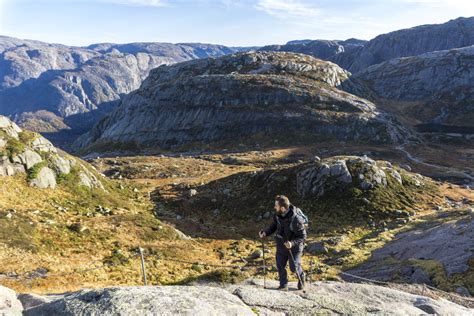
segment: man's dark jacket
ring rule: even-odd
[[[303,220],[300,216],[296,216],[293,221],[293,232],[290,228],[290,224],[293,217],[295,213],[296,207],[292,205],[290,205],[288,212],[283,216],[275,214],[273,217],[273,222],[268,228],[264,230],[266,237],[276,232],[277,241],[278,245],[290,240],[294,245],[302,245],[306,238],[306,231]],[[278,230],[278,220],[280,222],[280,226]]]

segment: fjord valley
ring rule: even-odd
[[[424,25],[382,34],[370,40],[293,40],[284,44],[242,47],[195,43],[136,42],[124,44],[102,43],[79,47],[1,36],[0,48],[0,312],[32,315],[123,314],[260,314],[264,315],[315,314],[472,314],[474,306],[474,98],[474,18],[456,18],[445,23]],[[309,218],[301,265],[306,274],[306,290],[276,291],[278,274],[275,243],[272,238],[259,239],[259,232],[273,221],[275,196],[283,194]],[[290,274],[290,288],[302,281]]]

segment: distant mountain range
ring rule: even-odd
[[[442,24],[423,25],[407,29],[400,30],[380,35],[369,41],[350,39],[344,41],[334,40],[311,40],[291,41],[284,45],[271,45],[260,48],[260,50],[285,51],[309,54],[315,57],[332,61],[353,73],[359,72],[370,66],[396,58],[419,55],[427,52],[457,48],[474,45],[474,17],[466,18],[461,17]]]
[[[39,132],[49,133],[73,128],[76,134],[87,131],[100,117],[114,107],[120,97],[138,88],[150,70],[164,64],[170,64],[198,58],[215,57],[244,50],[243,48],[231,48],[220,45],[194,43],[190,44],[146,43],[113,44],[107,43],[94,44],[87,47],[74,47],[29,40],[23,40],[1,36],[0,41],[0,113],[11,117],[23,126]]]

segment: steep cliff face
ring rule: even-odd
[[[462,48],[432,52],[416,56],[393,59],[389,61],[372,66],[351,77],[351,81],[342,85],[348,90],[361,96],[368,97],[363,87],[367,87],[380,98],[398,101],[407,101],[417,104],[411,116],[417,116],[422,122],[474,127],[474,46]]]
[[[395,58],[418,55],[423,53],[454,48],[469,46],[474,44],[474,18],[459,18],[442,24],[424,25],[380,35],[366,43],[364,46],[350,52],[336,55],[332,61],[354,73],[361,71],[370,66]]]
[[[45,111],[49,112],[48,117],[55,116],[54,121],[63,121],[67,128],[78,129],[82,132],[91,128],[93,123],[102,117],[104,111],[94,111],[101,107],[110,110],[121,96],[138,88],[150,70],[164,64],[169,64],[199,58],[229,54],[238,50],[219,45],[198,44],[142,43],[118,44],[95,44],[86,48],[74,47],[6,37],[0,37],[0,113],[13,118],[38,132],[54,132],[62,124],[49,124],[49,120],[44,121]],[[82,113],[94,112],[94,117],[88,116],[86,120],[82,120]],[[70,120],[64,119],[76,115]]]
[[[293,135],[302,138],[306,136],[347,139],[391,141],[386,123],[379,117],[374,104],[334,88],[348,78],[348,73],[336,65],[304,55],[290,53],[260,52],[237,54],[214,59],[197,60],[169,66],[162,66],[152,71],[140,88],[123,99],[119,107],[79,140],[76,147],[102,150],[109,144],[131,145],[146,148],[160,147],[165,148],[196,142],[240,141],[260,133],[271,139],[285,139],[290,142]]]
[[[44,43],[44,42],[29,40],[23,40],[4,36],[0,36],[0,91],[17,86],[26,80],[39,77],[44,71],[67,69],[74,69],[91,58],[101,55],[94,51],[78,47],[69,47],[64,45]]]

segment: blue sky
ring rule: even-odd
[[[16,37],[73,45],[85,45],[101,42],[111,42],[120,43],[146,41],[171,42],[198,42],[215,43],[233,46],[245,46],[281,43],[296,39],[345,39],[353,37],[363,39],[370,39],[379,34],[422,24],[441,23],[460,16],[474,16],[474,1],[461,0],[304,0],[90,0],[0,0],[0,34]]]

